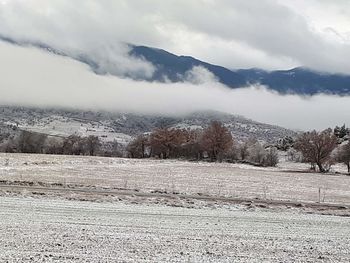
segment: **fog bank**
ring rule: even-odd
[[[344,97],[321,95],[308,98],[303,98],[293,95],[284,96],[268,91],[262,87],[253,87],[232,90],[217,82],[209,72],[201,68],[195,68],[186,75],[184,83],[152,83],[108,76],[97,75],[90,71],[88,66],[71,59],[50,54],[38,49],[15,46],[6,43],[0,42],[0,66],[2,74],[0,78],[0,103],[10,105],[64,107],[83,109],[118,111],[153,114],[176,115],[203,110],[214,110],[241,115],[259,121],[271,124],[275,124],[289,128],[306,130],[311,129],[321,129],[345,123],[350,127],[350,97]]]

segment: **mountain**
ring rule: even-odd
[[[310,69],[300,67],[289,70],[267,71],[260,69],[247,69],[231,70],[223,67],[210,64],[188,56],[177,56],[166,51],[159,49],[142,46],[131,46],[130,55],[143,58],[156,66],[156,71],[153,77],[152,81],[163,81],[165,75],[172,82],[182,81],[181,76],[185,76],[186,72],[195,66],[201,66],[207,69],[214,74],[217,79],[223,84],[232,88],[238,88],[245,87],[252,84],[259,84],[264,85],[268,88],[283,94],[313,95],[322,93],[340,95],[350,95],[350,75],[332,74],[314,71]]]
[[[268,72],[259,69],[237,70],[236,72],[244,76],[248,83],[258,83],[266,86],[271,89],[283,94],[313,95],[322,93],[327,94],[342,95],[350,95],[350,76],[339,74],[331,74],[313,71],[309,69],[299,67],[289,70],[281,70]]]
[[[296,137],[297,132],[277,126],[262,123],[247,119],[243,117],[229,114],[211,111],[195,112],[187,115],[170,117],[138,114],[87,111],[52,109],[47,109],[20,107],[0,106],[0,133],[9,133],[14,129],[28,130],[60,137],[66,137],[72,134],[78,134],[82,136],[91,135],[99,136],[104,141],[111,141],[116,140],[122,144],[126,144],[134,137],[140,134],[150,132],[156,128],[165,127],[172,127],[190,129],[202,129],[206,127],[214,120],[221,121],[231,132],[234,136],[236,140],[241,141],[252,137],[270,143],[275,143],[281,138],[288,137]]]
[[[322,72],[314,71],[310,69],[300,67],[288,70],[267,71],[255,68],[251,69],[241,69],[233,70],[217,65],[210,64],[189,56],[178,56],[164,50],[145,46],[141,46],[129,45],[130,50],[128,55],[145,60],[151,63],[155,66],[155,71],[152,77],[148,77],[143,80],[140,76],[133,78],[140,80],[164,82],[184,82],[188,73],[193,67],[199,66],[205,68],[209,71],[223,84],[231,88],[241,88],[256,84],[260,84],[265,86],[269,89],[282,94],[313,95],[318,94],[331,94],[343,96],[350,95],[350,75],[333,74]],[[81,53],[76,54],[72,53],[66,53],[61,50],[55,49],[44,43],[25,41],[19,42],[11,38],[0,35],[0,41],[4,41],[14,45],[27,46],[33,46],[57,55],[70,57],[90,66],[91,70],[98,74],[109,74],[113,75],[118,74],[112,69],[105,68],[101,69],[101,64],[106,64],[96,60],[91,54]],[[119,77],[132,78],[129,74],[126,73],[122,76],[118,75]]]
[[[152,81],[159,81],[168,80],[175,82],[183,81],[186,73],[196,66],[200,66],[205,68],[215,75],[216,78],[222,83],[228,86],[233,88],[237,88],[242,87],[246,85],[246,77],[241,74],[235,72],[223,67],[215,65],[210,64],[199,60],[189,56],[178,56],[161,49],[151,48],[144,46],[134,46],[130,45],[131,49],[129,53],[131,56],[140,57],[152,63],[156,68],[156,70],[153,76]]]

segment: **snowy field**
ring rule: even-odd
[[[0,262],[350,262],[350,177],[345,175],[307,173],[308,165],[283,162],[276,168],[259,168],[245,165],[231,164],[194,163],[182,161],[144,160],[92,157],[19,154],[0,154]]]
[[[350,219],[345,217],[325,216],[287,212],[245,211],[238,209],[192,209],[168,207],[159,205],[131,205],[120,203],[100,203],[32,198],[0,197],[0,248],[0,262],[171,262],[350,262]]]
[[[220,164],[187,162],[183,161],[141,160],[96,157],[62,156],[15,154],[0,154],[0,180],[13,182],[14,181],[38,182],[42,183],[86,186],[98,188],[119,188],[135,190],[147,193],[157,191],[161,191],[169,193],[194,194],[239,198],[255,198],[273,200],[288,200],[298,202],[319,202],[341,204],[350,204],[350,176],[338,174],[322,174],[302,172],[294,172],[290,170],[307,170],[308,164],[300,164],[282,163],[276,168],[261,168],[244,165],[224,163]]]

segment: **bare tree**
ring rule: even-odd
[[[183,151],[183,155],[188,158],[196,159],[198,160],[202,158],[202,152],[201,148],[200,141],[202,135],[202,131],[198,130],[188,130],[186,134],[186,141],[183,145],[182,149]]]
[[[251,137],[249,138],[243,142],[238,146],[238,150],[240,157],[240,158],[242,161],[247,160],[249,159],[249,155],[252,147],[254,147],[254,145],[258,143],[257,139],[253,137]]]
[[[205,129],[202,137],[201,142],[202,147],[209,155],[212,161],[217,160],[221,161],[224,154],[228,152],[233,146],[233,138],[229,130],[225,127],[224,127],[222,123],[217,121],[213,121],[207,129]]]
[[[350,141],[345,144],[346,145],[341,146],[341,147],[338,153],[337,154],[337,160],[344,163],[347,167],[349,175],[350,173]]]
[[[234,142],[232,147],[231,148],[225,155],[225,159],[226,159],[231,162],[234,162],[240,159],[240,152],[239,145],[238,145]]]
[[[43,153],[44,144],[47,138],[47,135],[28,131],[22,131],[16,141],[17,143],[17,150],[22,153]]]
[[[3,141],[0,145],[0,151],[2,152],[11,153],[15,153],[17,149],[15,140],[13,139],[15,138],[8,138],[8,139]]]
[[[63,141],[65,141],[61,138],[55,138],[49,137],[46,141],[44,150],[46,154],[63,154]]]
[[[100,148],[101,144],[100,139],[96,136],[91,135],[85,138],[84,137],[84,141],[85,147],[89,155],[92,156],[96,155],[96,153]]]
[[[249,146],[249,161],[254,162],[252,163],[263,165],[264,159],[266,158],[266,154],[267,154],[264,147],[262,146],[260,142],[256,141],[255,143]]]
[[[328,129],[321,132],[314,131],[305,133],[300,136],[297,140],[294,146],[296,150],[300,151],[303,155],[304,159],[312,164],[316,164],[318,167],[320,172],[326,172],[326,166],[331,160],[331,154],[337,145],[337,139],[334,135],[331,129]]]
[[[84,154],[84,144],[83,140],[80,136],[76,135],[71,135],[65,139],[63,143],[63,153],[69,155],[80,155]]]
[[[127,147],[127,151],[129,154],[131,158],[144,158],[146,153],[145,152],[146,148],[149,144],[149,139],[147,136],[143,135],[139,135],[138,137],[129,143]]]
[[[273,147],[268,148],[270,149],[265,150],[266,152],[265,158],[263,162],[264,164],[264,166],[269,166],[274,167],[278,164],[279,160],[279,158],[277,148]]]
[[[154,155],[158,156],[161,158],[165,159],[173,156],[176,148],[186,141],[186,137],[183,131],[184,130],[177,129],[163,128],[159,128],[161,129],[157,129],[151,133],[150,138],[151,154]]]
[[[238,150],[241,160],[243,161],[247,159],[249,155],[249,146],[248,142],[244,142],[239,145]]]

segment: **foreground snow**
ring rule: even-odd
[[[131,205],[120,203],[97,203],[61,200],[7,197],[0,197],[0,248],[0,262],[49,262],[53,261],[68,262],[350,262],[350,219],[342,217],[312,215],[287,212],[271,212],[218,209],[189,209],[150,205]]]
[[[0,154],[0,262],[220,262],[350,262],[350,219],[349,215],[350,193],[350,177],[345,175],[307,173],[290,171],[308,169],[305,165],[282,163],[278,168],[261,168],[235,164],[194,163],[181,161],[143,160],[91,157],[18,154]],[[260,199],[234,203],[235,198]],[[323,203],[314,208],[315,201]],[[286,200],[292,202],[281,202],[277,200]]]

